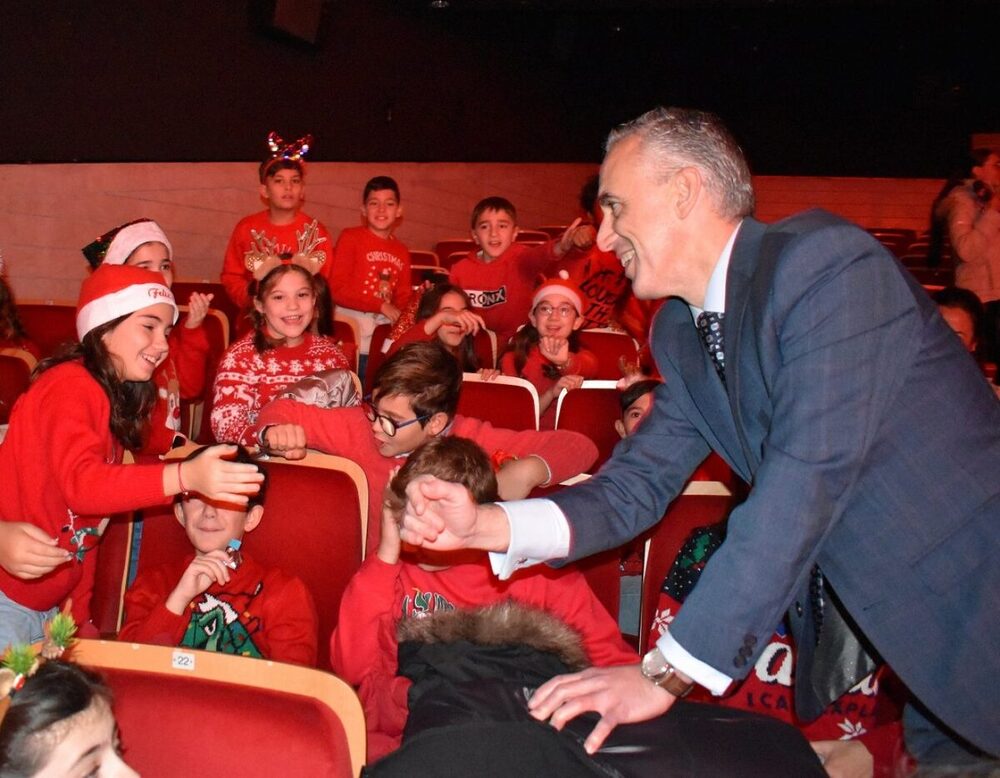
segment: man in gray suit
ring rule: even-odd
[[[652,349],[665,381],[638,433],[621,443],[597,477],[545,500],[472,508],[453,485],[430,481],[411,484],[411,500],[404,522],[404,540],[440,547],[471,546],[501,552],[494,564],[501,577],[533,561],[577,559],[620,544],[654,524],[708,451],[715,450],[751,486],[748,499],[730,516],[727,538],[657,647],[638,666],[593,670],[552,680],[531,701],[537,716],[559,726],[584,711],[595,710],[603,716],[585,745],[593,752],[615,725],[663,714],[694,680],[718,694],[749,671],[787,609],[817,610],[800,596],[820,570],[853,625],[936,717],[979,749],[1000,752],[997,681],[1000,676],[1000,553],[1000,404],[922,289],[876,241],[859,229],[827,213],[812,211],[769,226],[754,220],[751,178],[740,150],[715,117],[696,111],[660,108],[611,133],[601,173],[601,249],[616,251],[640,299],[669,298],[652,327]]]

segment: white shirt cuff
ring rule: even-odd
[[[732,679],[689,653],[672,637],[668,631],[661,636],[657,642],[657,646],[667,662],[702,686],[706,688],[714,695],[718,696],[724,693],[731,683]]]
[[[490,560],[493,571],[501,580],[507,580],[516,570],[552,559],[559,559],[569,555],[570,533],[567,519],[554,502],[544,499],[531,499],[498,503],[508,519],[510,530],[510,541],[507,552],[489,552]]]

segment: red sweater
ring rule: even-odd
[[[540,396],[554,386],[559,378],[550,378],[544,374],[544,367],[550,363],[542,356],[537,344],[529,351],[525,365],[520,375],[516,372],[514,362],[514,352],[506,352],[500,360],[500,370],[505,375],[518,376],[531,382]],[[570,354],[569,360],[562,374],[567,375],[581,375],[586,379],[592,379],[597,375],[598,363],[596,356],[588,350],[582,349]],[[553,429],[555,425],[557,398],[554,398],[540,416],[539,425],[541,429]]]
[[[401,618],[418,617],[438,609],[473,608],[510,600],[538,608],[556,616],[578,632],[584,648],[593,666],[609,666],[636,663],[639,657],[622,640],[618,626],[591,591],[582,574],[574,569],[560,570],[542,566],[520,571],[507,581],[499,581],[491,571],[485,553],[482,562],[464,564],[431,573],[412,563],[385,564],[373,553],[353,577],[341,601],[339,618],[330,643],[331,663],[335,673],[357,688],[364,708],[368,736],[368,762],[374,761],[398,747],[408,714],[407,697],[410,681],[398,675],[396,628]]]
[[[221,281],[232,301],[243,309],[248,309],[250,305],[248,286],[253,279],[252,273],[245,265],[245,255],[253,246],[252,230],[262,234],[269,240],[276,240],[279,253],[291,256],[298,251],[300,238],[306,227],[316,220],[300,211],[292,222],[286,225],[271,224],[269,210],[247,216],[239,221],[232,232],[225,254],[221,276]],[[317,222],[318,235],[323,239],[316,248],[327,256],[319,272],[330,282],[332,270],[332,240],[325,226]]]
[[[361,466],[367,476],[369,492],[369,510],[366,548],[373,553],[380,537],[382,495],[392,469],[403,463],[403,458],[382,456],[377,447],[370,423],[361,407],[323,409],[290,400],[276,400],[260,411],[255,433],[268,424],[293,423],[305,428],[307,446],[321,451],[350,458]],[[567,431],[540,432],[534,431],[517,431],[495,428],[486,421],[455,415],[446,434],[468,438],[480,445],[489,454],[501,450],[518,457],[537,455],[545,461],[551,473],[551,483],[557,483],[587,470],[596,458],[597,452],[593,443],[583,435]]]
[[[181,559],[141,573],[125,595],[126,620],[119,635],[118,640],[211,650],[312,666],[316,666],[318,622],[312,596],[299,578],[289,576],[277,568],[265,568],[244,554],[242,563],[224,587],[215,583],[189,603],[184,615],[176,615],[166,608],[165,601],[194,557],[193,553]]]
[[[204,389],[209,345],[208,338],[203,327],[187,328],[181,323],[171,331],[169,338],[169,353],[167,359],[157,367],[152,379],[157,390],[157,399],[149,421],[149,436],[139,453],[157,455],[167,452],[171,447],[174,438],[181,430],[180,401],[199,398]]]
[[[408,250],[394,235],[385,240],[364,226],[343,229],[334,248],[333,270],[330,279],[331,292],[336,305],[361,311],[379,313],[382,305],[387,299],[400,310],[405,307],[411,295],[410,282],[410,255]]]
[[[330,369],[353,369],[352,365],[332,338],[305,333],[303,342],[295,347],[280,346],[260,354],[255,350],[252,331],[231,345],[220,362],[215,382],[211,422],[213,434],[218,442],[237,442],[246,445],[257,445],[256,437],[251,432],[261,408],[289,385],[305,377]]]
[[[538,246],[514,243],[498,259],[488,262],[479,257],[477,252],[472,252],[451,267],[449,281],[460,287],[469,295],[473,306],[483,317],[488,328],[496,332],[498,347],[503,348],[520,325],[527,321],[533,295],[540,274],[546,274],[556,259],[553,252],[554,240]]]
[[[78,534],[83,551],[71,543],[72,532],[96,528],[107,515],[167,503],[162,484],[164,464],[121,466],[123,450],[109,431],[110,403],[103,389],[81,364],[67,361],[44,372],[14,406],[6,439],[0,446],[0,520],[32,523],[59,540],[59,546],[78,554],[83,561],[71,560],[40,579],[24,580],[10,575],[0,567],[0,588],[10,599],[39,612],[59,605],[69,596],[73,596],[73,614],[79,624],[87,623],[97,554],[91,553],[100,539],[90,534]]]

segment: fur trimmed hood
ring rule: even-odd
[[[401,621],[397,629],[398,642],[435,643],[452,643],[463,641],[482,646],[493,646],[517,644],[529,646],[539,651],[554,654],[573,672],[590,666],[579,633],[558,618],[542,610],[510,600],[481,608],[441,611],[419,618],[408,618]]]

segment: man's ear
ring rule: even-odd
[[[262,518],[264,511],[263,505],[254,505],[247,513],[247,515],[244,521],[244,533],[250,532],[258,526]]]
[[[449,422],[449,417],[444,412],[437,412],[431,416],[426,425],[425,429],[429,436],[434,437],[438,436],[447,426]]]
[[[620,419],[614,420],[614,427],[617,433],[622,440],[627,436],[625,428],[623,423]]]
[[[697,168],[688,166],[678,171],[670,183],[673,184],[676,193],[674,204],[678,218],[686,218],[691,212],[702,194],[703,184],[701,174]]]
[[[183,504],[181,500],[176,500],[173,505],[173,508],[175,517],[182,527],[186,526],[185,525],[185,520],[184,509]]]

